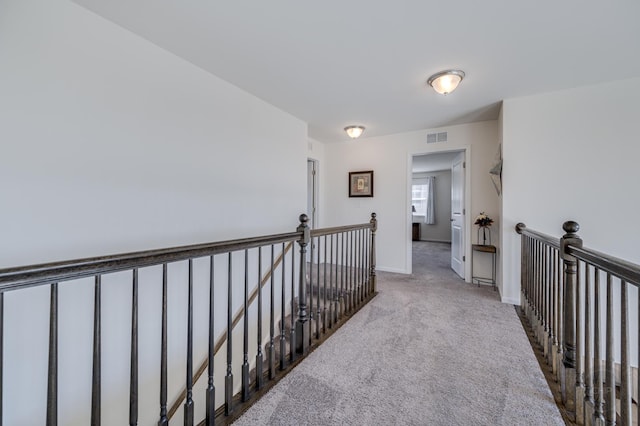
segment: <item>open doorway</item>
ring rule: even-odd
[[[421,242],[445,246],[450,253],[451,269],[462,278],[465,279],[465,226],[464,222],[465,212],[465,150],[452,151],[418,155],[413,156],[412,161],[411,186],[411,204],[409,208],[411,212],[411,229],[412,243]]]

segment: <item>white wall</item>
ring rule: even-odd
[[[295,230],[298,215],[305,210],[307,139],[306,124],[78,6],[65,0],[17,0],[0,2],[0,232],[0,267],[11,266]],[[15,425],[42,423],[46,388],[46,345],[48,321],[48,288],[36,288],[19,294],[6,294],[4,423]],[[93,286],[88,282],[61,285],[60,308],[66,312],[61,320],[60,351],[62,378],[72,380],[61,387],[61,424],[87,424]],[[118,335],[104,349],[119,354],[105,362],[103,421],[107,424],[126,424],[131,283],[129,273],[105,279],[105,339]],[[141,272],[141,389],[141,424],[150,424],[157,417],[159,336],[158,270]],[[184,342],[184,310],[177,310],[170,340]],[[174,306],[185,305],[185,286],[179,282],[172,287]],[[170,394],[181,386],[182,369],[170,380]],[[184,282],[185,265],[178,265],[175,274]],[[207,334],[201,321],[195,335]],[[199,294],[198,304],[207,300],[206,293]],[[207,316],[204,305],[197,315]],[[157,320],[145,323],[146,314]],[[183,364],[184,354],[173,360]]]
[[[326,195],[325,217],[329,226],[340,224],[365,222],[371,212],[377,212],[379,223],[377,242],[377,267],[382,270],[405,273],[411,273],[411,218],[410,200],[411,164],[413,155],[462,149],[468,149],[467,167],[469,190],[466,222],[467,232],[466,257],[470,260],[470,232],[476,232],[470,223],[481,210],[496,218],[495,232],[499,229],[498,199],[488,173],[498,148],[497,137],[498,132],[497,121],[482,122],[371,138],[365,138],[338,144],[326,144],[325,154],[332,171],[327,178],[327,188],[331,188]],[[347,184],[348,171],[374,170],[374,198],[349,198]],[[448,143],[426,145],[426,134],[433,131],[448,131]],[[466,262],[466,276],[470,277],[470,262]],[[495,234],[496,242],[500,237]]]
[[[583,238],[585,246],[640,264],[637,242],[640,238],[640,229],[635,223],[640,207],[638,194],[640,149],[638,120],[640,116],[640,78],[634,79],[534,96],[505,100],[502,111],[504,160],[503,179],[503,254],[504,296],[510,300],[519,300],[520,248],[519,237],[514,230],[516,223],[523,222],[530,228],[558,237],[563,234],[562,223],[567,220],[575,220],[582,226],[579,235]]]

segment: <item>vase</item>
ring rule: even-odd
[[[478,229],[478,234],[477,236],[478,244],[485,245],[491,245],[491,233],[489,227],[484,226],[480,226]]]

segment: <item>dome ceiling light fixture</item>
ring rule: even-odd
[[[441,94],[446,95],[454,91],[465,76],[464,72],[460,70],[446,70],[433,75],[428,79],[427,84],[433,88],[437,93]]]
[[[345,131],[350,138],[355,139],[359,138],[362,134],[364,132],[365,128],[364,126],[360,126],[352,125],[353,126],[348,126],[344,128]]]

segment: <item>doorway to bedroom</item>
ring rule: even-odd
[[[450,255],[450,265],[452,270],[463,279],[465,274],[464,236],[465,164],[465,150],[443,152],[418,155],[413,156],[412,162],[410,211],[411,211],[412,262],[416,261],[417,251],[424,251],[428,246],[439,247],[439,250],[446,250]]]

